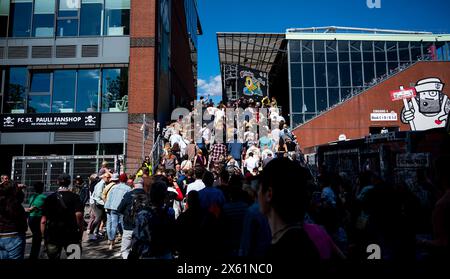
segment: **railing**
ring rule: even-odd
[[[163,150],[164,146],[164,142],[160,134],[158,136],[155,141],[151,151],[150,153],[150,157],[152,165],[153,170],[155,170],[157,167],[159,163]]]

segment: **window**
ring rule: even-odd
[[[387,57],[388,61],[393,62],[397,62],[398,60],[397,43],[398,42],[388,42],[386,43]]]
[[[336,63],[328,63],[327,66],[328,86],[335,87],[339,86],[338,66],[338,64]]]
[[[352,62],[358,61],[357,62],[361,61],[362,57],[361,56],[361,42],[359,41],[352,41],[350,44],[351,58]]]
[[[104,34],[110,36],[129,35],[130,15],[130,0],[105,0],[105,22],[104,27],[105,29]]]
[[[339,92],[339,88],[329,88],[328,91],[329,101],[329,105],[330,107],[338,103],[339,103],[340,99]]]
[[[302,61],[305,62],[313,62],[312,41],[302,41]]]
[[[339,59],[339,61],[349,61],[349,42],[347,41],[338,41]]]
[[[79,12],[78,5],[73,5],[72,1],[59,0],[58,16],[57,29],[57,36],[63,37],[66,36],[78,36],[78,20]],[[81,0],[76,0],[79,1]]]
[[[50,113],[50,95],[35,95],[30,94],[29,96],[28,94],[28,101],[27,112],[30,113]]]
[[[0,37],[6,37],[7,35],[8,18],[10,9],[10,1],[8,0],[0,0]]]
[[[314,70],[313,65],[315,65],[310,63],[306,63],[304,64],[303,65],[303,83],[304,87],[314,87]]]
[[[75,98],[76,76],[76,70],[54,70],[53,87],[52,113],[65,112],[74,112]]]
[[[31,28],[32,6],[32,0],[12,0],[11,5],[9,33],[9,37],[29,37],[31,34]]]
[[[292,111],[295,112],[302,112],[303,110],[303,94],[301,89],[292,89]]]
[[[351,85],[350,68],[350,64],[348,63],[341,63],[339,64],[340,78],[340,85],[343,86],[349,86]]]
[[[54,33],[54,22],[55,4],[55,0],[35,0],[34,12],[33,23],[33,36],[38,37],[53,37]]]
[[[302,112],[316,112],[315,103],[315,94],[314,89],[304,89],[304,105],[302,109]]]
[[[410,46],[411,50],[411,57],[413,61],[415,61],[422,56],[421,49],[421,43],[419,42],[411,42]]]
[[[306,114],[305,115],[305,122],[310,120],[316,116],[316,114],[312,113],[308,113]]]
[[[33,73],[31,79],[31,86],[30,93],[50,93],[50,79],[51,81],[50,73],[45,72],[41,73],[37,72],[38,73]]]
[[[401,62],[409,62],[411,61],[410,56],[409,46],[409,42],[399,42],[399,58]]]
[[[325,64],[323,63],[316,63],[315,66],[315,72],[316,86],[319,87],[325,87],[326,85],[326,71]]]
[[[386,68],[386,62],[380,62],[376,63],[376,76],[379,77],[385,75],[387,71]]]
[[[364,79],[365,83],[369,83],[372,82],[375,77],[375,68],[374,63],[364,63]]]
[[[11,68],[7,71],[6,80],[4,103],[4,113],[24,113],[26,96],[27,78],[28,72],[26,68],[22,67],[20,68]]]
[[[374,61],[373,44],[373,42],[369,41],[364,41],[362,42],[363,56],[363,61],[365,62]]]
[[[299,52],[290,52],[290,61],[293,62],[301,62],[301,53]]]
[[[363,84],[363,76],[362,67],[362,63],[352,63],[352,80],[353,86],[362,86]]]
[[[292,117],[293,122],[292,126],[295,127],[299,126],[300,124],[304,123],[304,119],[303,114],[293,114]]]
[[[84,36],[101,35],[102,20],[103,0],[82,0],[81,4],[80,21],[80,36]]]
[[[324,41],[314,41],[314,56],[315,62],[325,62],[325,54]]]
[[[295,63],[291,63],[291,86],[294,87],[302,87],[302,77],[301,64]]]
[[[300,52],[300,41],[298,40],[289,40],[289,46],[290,52]]]
[[[346,98],[351,94],[352,90],[352,88],[346,87],[345,88],[341,88],[341,100],[342,100]]]
[[[335,41],[329,41],[327,42],[326,43],[327,61],[328,62],[336,62],[337,60],[337,52],[336,48],[337,46],[337,42]]]
[[[120,68],[116,69],[103,69],[102,76],[102,111],[111,112],[123,112],[128,110],[128,69]]]
[[[323,111],[328,107],[327,100],[328,100],[327,93],[327,89],[325,88],[318,88],[317,90],[316,88],[317,104],[317,110],[318,112]]]
[[[378,62],[382,62],[386,61],[386,55],[385,46],[385,42],[375,42],[375,60]]]
[[[78,112],[99,112],[99,90],[100,74],[100,70],[78,70],[78,82],[76,110]]]

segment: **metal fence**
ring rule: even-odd
[[[123,155],[100,155],[102,156],[93,155],[91,156],[27,156],[13,157],[12,162],[12,171],[11,176],[13,180],[26,186],[26,199],[34,192],[32,186],[35,182],[43,182],[45,185],[44,192],[52,192],[57,189],[56,180],[58,176],[64,173],[69,174],[73,178],[79,174],[85,182],[92,173],[97,173],[103,161],[107,161],[111,167],[116,172],[123,170]]]

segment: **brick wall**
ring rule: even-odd
[[[143,115],[146,115],[147,128],[149,132],[144,144],[144,156],[149,155],[153,142],[154,118],[155,84],[155,50],[156,18],[156,0],[131,0],[131,7],[130,61],[129,70],[129,109],[128,126],[127,153],[126,164],[128,173],[134,173],[139,168],[142,161],[142,150],[143,140],[141,128],[143,121]]]
[[[422,79],[430,77],[438,77],[445,84],[443,92],[450,96],[450,62],[420,62],[410,68],[392,77],[384,82],[353,98],[294,130],[303,149],[306,148],[328,143],[333,141],[337,141],[340,134],[345,134],[348,139],[355,139],[364,137],[369,134],[369,127],[400,127],[400,131],[406,131],[410,130],[410,126],[402,123],[400,119],[403,106],[403,101],[391,102],[389,91],[394,90],[398,90],[400,86],[409,87],[413,84]],[[398,115],[398,121],[378,122],[371,122],[370,115],[374,110],[380,110],[395,111]]]

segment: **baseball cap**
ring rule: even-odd
[[[62,174],[57,177],[58,185],[63,186],[69,186],[71,182],[71,176],[65,173]]]
[[[79,175],[78,174],[75,178],[75,180],[82,180],[82,177]]]
[[[111,177],[111,181],[119,181],[119,177],[120,178],[118,173],[114,173]]]

